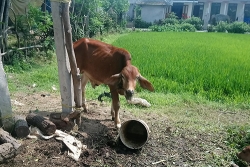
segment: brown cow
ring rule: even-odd
[[[249,163],[250,163],[250,146],[246,146],[241,152],[237,154],[238,158]]]
[[[136,81],[138,81],[141,87],[150,91],[153,91],[154,89],[151,83],[145,78],[141,75],[136,67],[131,64],[131,55],[127,50],[113,46],[97,40],[84,38],[74,42],[74,48],[76,59],[77,65],[80,70],[82,74],[82,98],[84,111],[86,112],[87,110],[85,102],[86,102],[85,95],[85,87],[88,81],[90,81],[93,88],[101,84],[105,84],[109,86],[111,94],[112,99],[111,114],[114,121],[117,128],[120,128],[121,124],[118,111],[120,107],[119,94],[125,96],[127,100],[131,100],[133,96],[136,85]]]

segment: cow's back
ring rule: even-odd
[[[123,68],[127,65],[130,65],[131,61],[131,57],[129,53],[129,52],[124,49],[115,47],[113,46],[97,40],[85,38],[83,38],[73,43],[74,47],[77,64],[81,71],[81,73],[83,73],[87,74],[90,79],[95,80],[102,83],[108,78],[113,75],[121,72]]]

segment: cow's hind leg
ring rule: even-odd
[[[86,112],[87,112],[87,107],[86,100],[85,91],[86,85],[88,81],[88,77],[86,75],[85,76],[83,72],[81,79],[82,89],[82,103],[83,111]]]
[[[119,110],[120,106],[119,95],[115,89],[111,90],[113,89],[110,89],[111,93],[112,100],[111,111],[112,120],[114,120],[115,126],[119,129],[121,126],[121,122],[119,116]]]

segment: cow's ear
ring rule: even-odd
[[[119,83],[121,79],[121,74],[116,74],[112,75],[110,78],[107,79],[105,83],[109,85],[114,85]]]
[[[153,86],[147,79],[140,75],[138,78],[138,81],[141,87],[150,91],[154,91],[154,87]]]

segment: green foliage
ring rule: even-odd
[[[230,23],[227,28],[227,31],[231,33],[243,33],[250,32],[250,25],[246,24],[248,23],[240,22],[232,22],[234,23]]]
[[[59,84],[57,67],[55,55],[54,58],[55,59],[47,61],[49,60],[44,59],[44,57],[40,57],[32,60],[33,63],[31,64],[30,65],[28,72],[22,68],[21,67],[19,72],[18,69],[19,66],[11,66],[5,65],[4,68],[8,76],[12,76],[8,80],[8,86],[11,92],[22,91],[26,92],[26,93],[46,90],[48,92],[55,92],[52,88],[53,84],[59,91]],[[21,65],[23,63],[17,62]],[[37,86],[33,86],[34,83]]]
[[[227,131],[228,135],[227,139],[227,143],[231,148],[235,148],[236,149],[241,150],[245,147],[249,145],[250,145],[250,126],[248,125],[244,126],[234,126],[228,127]]]
[[[208,28],[208,32],[221,32],[238,33],[243,33],[250,32],[250,25],[247,24],[243,22],[237,22],[229,23],[221,21],[222,22],[219,22],[216,26],[210,25]]]
[[[153,30],[151,31],[162,32],[170,31],[173,32],[179,32],[180,30],[179,25],[175,25],[168,24],[160,26],[156,25],[150,26],[149,29]]]
[[[138,5],[136,5],[135,8],[136,16],[141,17],[141,7]]]
[[[101,33],[101,36],[104,32],[109,33],[116,32],[120,30],[118,29],[124,29],[126,25],[126,20],[124,16],[128,9],[129,5],[128,1],[124,0],[106,0],[102,1],[98,0],[92,1],[94,0],[87,0],[83,1],[79,0],[76,0],[74,4],[71,8],[71,21],[73,32],[72,31],[74,41],[82,37],[87,36],[91,37],[100,35]]]
[[[36,7],[29,6],[29,8],[27,16],[17,16],[17,26],[18,32],[20,32],[24,34],[24,37],[28,37],[33,38],[30,40],[35,40],[35,37],[39,37],[40,40],[43,41],[49,36],[53,36],[53,24],[51,15],[46,12],[42,12],[39,8],[34,8]],[[32,34],[31,32],[32,30]]]
[[[244,108],[249,108],[250,84],[245,78],[250,78],[250,65],[249,67],[250,62],[248,42],[249,40],[247,35],[238,35],[206,33],[184,33],[186,32],[174,33],[169,32],[165,33],[149,32],[147,33],[135,33],[122,37],[115,41],[115,45],[128,49],[131,52],[133,64],[139,67],[142,74],[146,76],[149,80],[153,82],[156,92],[171,93],[190,93],[194,95],[201,96],[209,100],[237,105],[239,104]]]
[[[194,26],[188,23],[184,23],[180,24],[174,24],[176,25],[171,24],[167,24],[160,26],[154,25],[149,27],[152,31],[163,32],[167,31],[176,32],[186,31],[187,32],[194,32],[196,30]]]
[[[84,21],[85,17],[83,16],[78,16],[71,13],[70,14],[70,18],[72,30],[72,39],[73,41],[77,41],[79,39],[84,37],[85,35],[84,28],[85,24],[84,26]]]
[[[178,16],[175,16],[177,15],[173,12],[172,12],[168,14],[166,18],[178,19]]]
[[[188,23],[195,26],[196,30],[202,30],[202,21],[199,17],[195,17],[191,16],[193,17],[183,20],[183,23]]]
[[[195,26],[191,24],[187,23],[183,22],[185,23],[180,24],[180,27],[181,31],[191,32],[195,32],[196,30]]]
[[[154,25],[149,27],[152,31],[162,32],[165,31],[182,32],[180,31],[194,32],[194,31],[202,29],[202,22],[200,18],[193,17],[189,19],[183,20],[178,20],[178,17],[174,14],[176,13],[172,13],[168,14],[167,18],[163,20],[159,20],[161,21],[155,23]]]
[[[19,35],[19,42],[18,38],[14,38],[14,35],[9,35],[10,42],[8,47],[14,52],[11,52],[7,55],[3,56],[3,60],[4,64],[14,66],[9,68],[10,71],[21,71],[26,70],[30,68],[29,60],[30,58],[38,55],[41,50],[35,49],[18,50],[18,47],[27,47],[37,45],[41,45],[46,54],[50,50],[54,50],[53,29],[53,25],[52,18],[50,14],[46,12],[42,12],[39,8],[34,8],[36,7],[29,6],[28,14],[25,16],[17,16],[17,21],[15,26],[17,27],[17,32]]]
[[[135,27],[138,28],[149,28],[152,24],[142,20],[141,17],[137,17],[134,21],[135,21]]]
[[[215,31],[220,32],[226,32],[228,27],[228,24],[225,22],[222,21],[218,23],[215,27]]]
[[[215,26],[211,25],[210,24],[207,28],[207,31],[210,32],[215,32]]]
[[[5,65],[5,72],[12,73],[21,73],[25,71],[30,70],[32,67],[30,62],[23,58],[22,54],[24,53],[22,52],[17,50],[13,52],[14,54],[13,53],[11,61],[7,64],[9,65]]]
[[[179,22],[177,19],[173,18],[167,18],[162,22],[163,26],[165,24],[175,25],[180,23]]]

